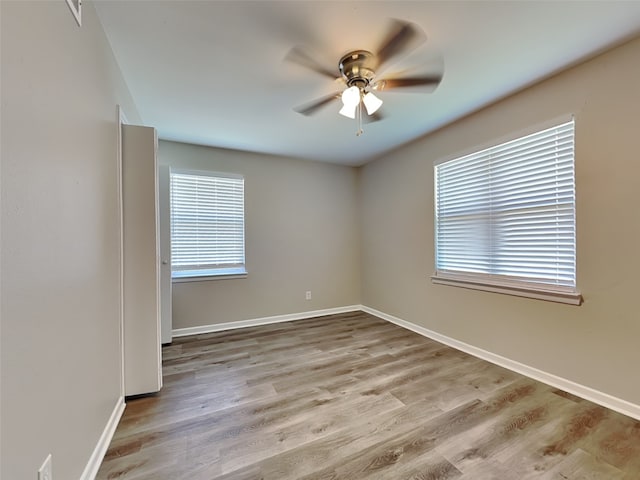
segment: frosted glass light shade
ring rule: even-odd
[[[341,97],[344,106],[356,106],[360,101],[360,91],[357,86],[353,86],[344,90]]]
[[[354,104],[356,105],[344,105],[339,112],[339,114],[352,119],[355,119],[357,106],[359,104]]]
[[[369,92],[363,98],[363,102],[366,108],[368,114],[371,115],[377,111],[384,102],[377,97],[373,93]]]
[[[355,120],[357,106],[359,105],[360,101],[360,92],[359,87],[353,86],[344,90],[341,97],[343,104],[343,106],[339,112],[342,115]]]

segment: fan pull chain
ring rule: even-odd
[[[357,127],[356,136],[361,136],[364,132],[362,126],[362,90],[360,90],[360,101],[358,104],[356,113],[357,121]]]

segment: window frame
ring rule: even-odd
[[[437,170],[438,166],[450,162],[463,159],[468,156],[476,155],[486,150],[498,149],[508,143],[518,141],[528,136],[573,121],[573,141],[574,145],[573,168],[573,181],[575,186],[575,120],[573,115],[565,115],[489,143],[482,147],[476,147],[463,154],[459,154],[434,162],[433,172],[434,196],[434,272],[431,277],[432,283],[512,295],[576,305],[582,304],[583,298],[577,288],[577,244],[576,211],[577,196],[574,189],[573,204],[573,216],[574,228],[573,251],[575,259],[574,272],[575,286],[565,286],[529,281],[531,278],[486,273],[444,270],[438,270],[438,210]]]
[[[248,273],[246,267],[246,230],[245,192],[244,188],[245,180],[244,175],[235,173],[192,169],[178,168],[171,167],[169,171],[169,201],[170,233],[172,249],[172,257],[171,271],[172,283],[242,278],[247,277]],[[173,253],[174,249],[173,204],[173,181],[174,175],[187,175],[201,177],[210,177],[222,179],[237,179],[242,180],[242,263],[222,263],[217,266],[211,266],[212,264],[206,266],[187,268],[176,268],[173,263],[174,257]]]

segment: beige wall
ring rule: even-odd
[[[119,297],[119,235],[116,163],[116,104],[122,104],[131,121],[139,119],[111,51],[91,4],[83,2],[83,26],[79,29],[65,2],[1,2],[1,124],[1,229],[1,324],[1,477],[6,480],[35,479],[37,470],[48,453],[52,453],[54,479],[79,479],[120,396]]]
[[[640,73],[640,39],[539,84],[373,162],[361,170],[363,304],[472,345],[627,400],[640,405],[640,385],[633,374],[640,363],[640,316],[637,298],[640,287],[640,213],[639,98]],[[445,158],[569,112],[576,116],[577,248],[577,282],[586,302],[579,307],[431,284],[430,277],[434,270],[433,162]]]
[[[159,147],[159,162],[173,167],[239,173],[245,177],[245,231],[247,278],[173,284],[173,329],[182,328],[354,305],[360,302],[359,232],[356,191],[357,171],[353,168],[286,158],[161,141]],[[305,293],[312,290],[312,301],[305,300]]]

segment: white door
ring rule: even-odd
[[[160,248],[161,266],[160,270],[161,294],[161,338],[162,344],[167,344],[172,342],[172,292],[171,269],[171,243],[170,220],[170,197],[169,193],[170,171],[169,166],[160,164],[158,172],[159,183],[160,241]]]
[[[157,147],[156,129],[140,126],[122,125],[123,235],[124,279],[124,361],[125,395],[135,395],[159,391],[162,385],[160,321],[160,268],[158,214],[158,176],[156,155]]]

